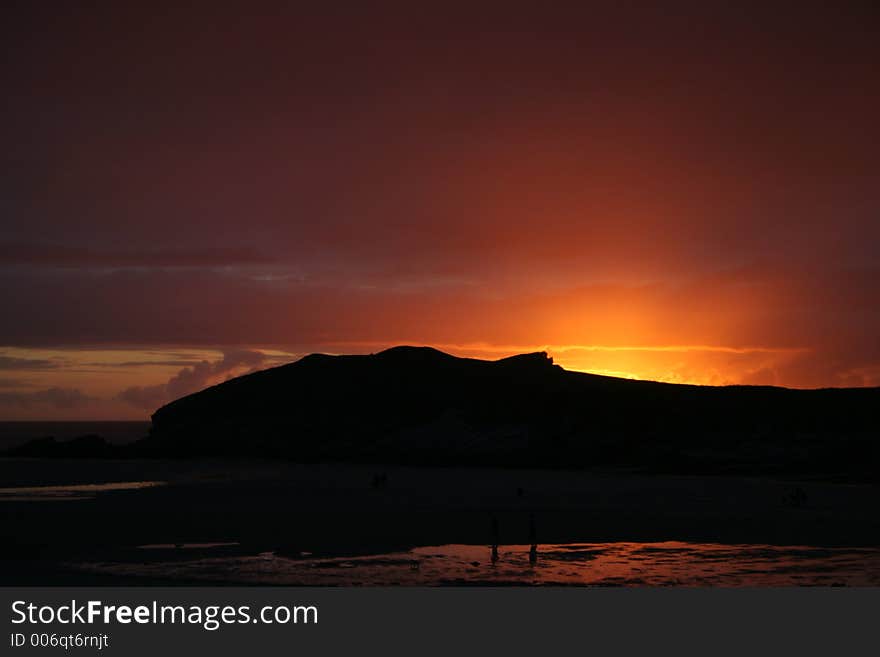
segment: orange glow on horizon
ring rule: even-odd
[[[810,351],[796,348],[736,347],[701,345],[593,345],[571,344],[567,345],[545,344],[493,345],[482,343],[467,344],[424,344],[456,356],[492,360],[523,353],[546,352],[554,359],[554,363],[567,370],[621,378],[698,385],[733,385],[737,384],[786,385],[778,376],[776,368]],[[359,353],[379,351],[394,345],[383,343],[348,343],[333,345],[332,353]],[[403,341],[397,344],[422,344]]]

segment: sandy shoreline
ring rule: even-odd
[[[341,555],[380,553],[417,546],[455,543],[479,545],[490,542],[490,517],[497,517],[501,544],[527,543],[530,514],[535,517],[539,542],[687,541],[708,543],[837,546],[880,546],[880,488],[871,485],[788,481],[763,477],[704,477],[554,470],[507,470],[483,468],[421,468],[397,466],[169,461],[77,461],[0,458],[0,488],[115,482],[163,482],[161,486],[128,489],[115,486],[81,500],[0,501],[4,583],[45,584],[69,578],[78,584],[82,578],[66,571],[62,564],[77,560],[144,559],[137,546],[149,544],[236,542],[242,554],[263,551]],[[805,499],[796,506],[787,499],[796,487],[803,491]],[[386,474],[387,484],[377,487],[372,484],[376,475]],[[118,579],[95,577],[93,583],[122,583]]]

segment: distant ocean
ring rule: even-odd
[[[96,434],[115,444],[122,444],[132,442],[147,435],[150,425],[148,421],[0,421],[0,450],[21,444],[31,439],[52,436],[60,440],[69,439],[88,434]]]

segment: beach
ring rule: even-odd
[[[496,540],[490,528],[495,520],[500,545],[521,546],[530,542],[530,522],[535,522],[537,543],[544,545],[681,542],[696,544],[873,548],[880,546],[879,489],[876,485],[838,482],[820,478],[794,481],[767,477],[648,475],[626,470],[551,470],[327,464],[251,461],[28,459],[0,459],[0,514],[3,551],[2,576],[5,584],[121,584],[192,583],[190,571],[172,573],[170,568],[89,568],[82,564],[149,564],[222,556],[241,558],[270,554],[285,558],[340,558],[403,552],[426,546],[487,546]]]

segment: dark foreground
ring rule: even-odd
[[[383,583],[421,583],[409,571],[420,572],[422,558],[406,551],[413,547],[438,546],[464,554],[460,564],[489,563],[492,517],[497,519],[501,566],[527,558],[530,516],[534,516],[540,566],[550,562],[548,545],[680,542],[699,544],[880,548],[880,488],[873,485],[741,477],[650,476],[621,471],[510,470],[478,468],[423,468],[347,465],[130,460],[0,459],[0,508],[2,556],[0,575],[4,584],[182,584],[196,581],[273,583],[272,577],[202,576],[196,568],[171,568],[169,564],[202,559],[282,558],[319,560],[389,554],[402,561],[399,578],[386,568]],[[341,561],[351,574],[309,581],[340,584],[377,583],[374,574]],[[107,490],[80,485],[130,482]],[[868,576],[876,574],[875,560],[864,557]],[[468,583],[467,568],[452,579],[452,583]],[[476,556],[456,545],[479,546]],[[278,583],[292,583],[279,574]],[[688,546],[679,550],[686,560]]]

